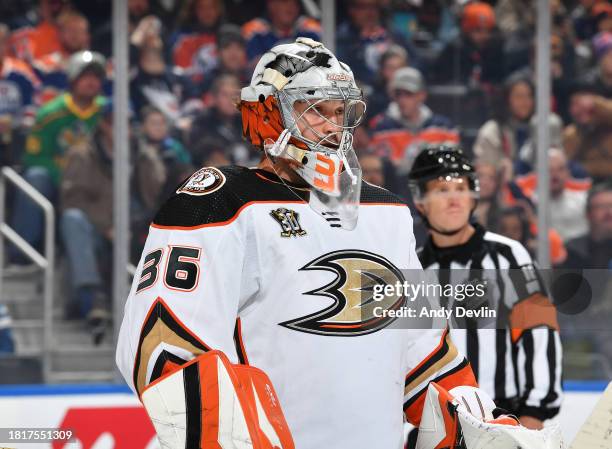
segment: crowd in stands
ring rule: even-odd
[[[354,144],[362,164],[364,180],[387,187],[411,204],[405,176],[422,145],[429,143],[459,144],[476,160],[482,193],[474,217],[490,229],[521,241],[530,251],[535,252],[537,199],[535,95],[535,1],[526,0],[338,0],[336,50],[339,59],[350,65],[367,99],[367,121],[356,130]],[[108,316],[110,273],[108,260],[112,243],[112,84],[113,80],[111,2],[100,0],[5,0],[0,7],[0,127],[0,158],[2,165],[13,166],[57,207],[62,255],[68,259],[71,300],[66,317],[89,319],[93,329]],[[257,58],[274,45],[303,36],[321,40],[322,32],[315,3],[296,0],[128,0],[129,18],[132,257],[139,257],[150,220],[163,198],[197,167],[231,164],[254,165],[261,156],[242,139],[240,114],[236,107],[240,87],[247,84]],[[600,0],[551,0],[551,41],[552,113],[550,117],[550,204],[540,205],[551,210],[551,259],[556,266],[612,269],[612,3]],[[42,248],[43,213],[18,191],[10,200],[10,223],[34,248]],[[8,263],[27,263],[20,251],[8,246]],[[416,218],[418,239],[425,233]],[[4,317],[0,308],[0,333]]]

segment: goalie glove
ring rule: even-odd
[[[483,390],[473,387],[456,387],[449,391],[433,382],[429,384],[416,444],[416,449],[514,449],[518,447],[525,449],[563,449],[560,427],[556,424],[541,430],[533,430],[522,427],[515,417],[508,415],[494,416],[496,411],[493,401]]]
[[[222,352],[210,351],[183,365],[177,370],[157,380],[146,387],[141,395],[141,400],[156,430],[162,449],[207,448],[224,449],[294,449],[294,444],[271,381],[264,372],[254,367],[242,365],[232,365]]]

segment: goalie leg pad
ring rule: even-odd
[[[147,386],[141,395],[141,399],[154,426],[163,449],[294,449],[293,442],[271,382],[265,374],[255,368],[231,364],[222,352],[211,350]]]

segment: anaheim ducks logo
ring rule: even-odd
[[[388,310],[397,310],[403,305],[405,297],[401,295],[388,295],[381,302],[373,299],[374,285],[404,283],[404,278],[400,270],[385,258],[367,251],[355,250],[343,250],[326,254],[305,265],[299,271],[320,270],[330,271],[336,274],[336,278],[327,285],[305,293],[307,295],[327,296],[335,301],[330,306],[318,312],[279,324],[294,330],[321,335],[338,336],[357,336],[375,332],[387,326],[396,319],[385,315],[375,316],[373,311],[376,306]]]
[[[197,170],[176,192],[177,194],[184,193],[197,196],[210,194],[221,188],[225,184],[226,179],[223,173],[219,170],[213,167],[207,167]]]

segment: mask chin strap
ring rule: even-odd
[[[346,157],[347,151],[344,149],[349,149],[352,147],[353,135],[347,132],[343,132],[342,140],[339,147],[336,151],[336,155],[343,163],[348,175],[351,179],[352,186],[358,182],[358,178],[353,172]]]

